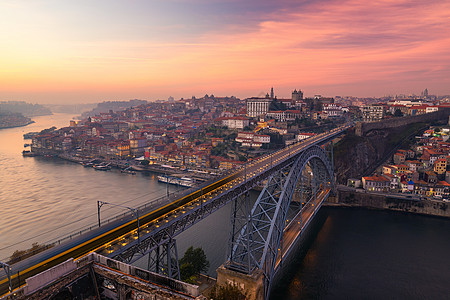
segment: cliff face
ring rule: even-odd
[[[363,137],[356,137],[352,131],[335,146],[334,155],[335,169],[337,182],[341,184],[345,184],[348,178],[359,178],[372,166],[377,162],[381,160],[386,151],[384,144],[382,142],[384,135],[375,138]]]
[[[405,147],[411,142],[418,131],[426,128],[424,123],[416,123],[416,124],[389,129],[377,130],[373,130],[363,137],[356,136],[353,131],[348,133],[344,138],[335,145],[334,150],[334,156],[335,170],[337,178],[337,182],[345,185],[348,178],[360,178],[368,175],[374,171],[377,167],[385,161],[391,158],[395,151],[400,147]]]

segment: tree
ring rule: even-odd
[[[221,285],[219,286],[215,285],[211,291],[209,295],[210,300],[211,299],[218,300],[226,300],[230,299],[237,300],[244,300],[248,298],[248,294],[244,291],[234,284],[226,283],[225,285]]]
[[[179,260],[181,280],[186,281],[193,281],[195,275],[197,275],[208,270],[209,266],[209,262],[202,248],[196,248],[194,249],[191,245],[186,251],[183,257]]]
[[[397,117],[402,117],[403,115],[402,111],[400,109],[396,109],[394,113],[394,116]]]

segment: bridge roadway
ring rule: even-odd
[[[328,188],[322,190],[314,197],[304,204],[301,210],[288,224],[284,230],[282,242],[281,250],[278,254],[275,265],[275,271],[278,267],[283,258],[290,252],[292,246],[297,239],[308,226],[312,219],[316,213],[320,208],[323,202],[328,196],[331,190]]]
[[[204,187],[190,189],[191,193],[144,214],[140,213],[140,220],[141,240],[164,224],[184,214],[189,210],[200,206],[209,200],[218,196],[226,190],[232,190],[251,178],[266,172],[295,155],[314,145],[319,145],[339,135],[352,126],[350,123],[294,144],[250,162],[233,173],[217,180]],[[76,239],[71,240],[11,266],[13,290],[25,285],[25,279],[41,272],[71,258],[76,259],[94,251],[106,255],[116,251],[120,248],[136,242],[137,238],[137,221],[130,216],[88,232]],[[5,273],[2,269],[0,275],[0,295],[8,294],[8,280]]]

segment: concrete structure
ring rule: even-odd
[[[248,293],[248,300],[257,300],[264,299],[264,275],[262,271],[257,269],[251,274],[245,274],[233,271],[228,269],[221,265],[217,270],[217,285],[227,285],[225,284],[237,285],[241,289]]]
[[[95,253],[91,253],[76,260],[70,259],[46,271],[26,279],[26,284],[12,294],[7,295],[1,298],[2,300],[11,299],[19,300],[26,299],[34,300],[41,299],[116,299],[120,300],[131,299],[203,299],[199,291],[199,287],[154,273],[122,262],[111,259]]]

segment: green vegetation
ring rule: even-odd
[[[240,288],[236,285],[231,284],[227,283],[227,284],[219,286],[215,285],[208,296],[208,298],[216,300],[227,300],[231,299],[236,300],[244,300],[248,298],[248,293]]]
[[[397,117],[402,117],[403,115],[403,114],[400,109],[396,109],[394,113],[394,116]]]
[[[227,154],[229,147],[230,146],[224,143],[219,143],[217,146],[212,148],[211,151],[211,155],[215,156],[219,156],[227,158],[228,157]]]
[[[186,251],[183,257],[179,261],[180,270],[180,274],[181,280],[190,283],[195,283],[197,277],[200,273],[208,270],[209,266],[209,262],[202,248],[196,248],[194,249],[191,245]]]

